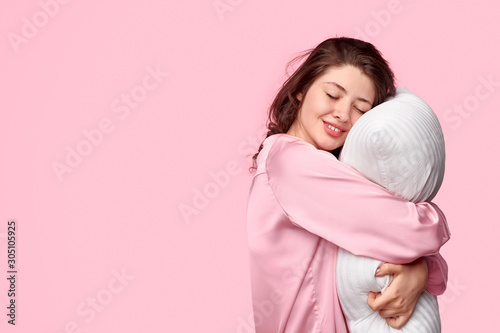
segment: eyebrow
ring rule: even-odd
[[[346,93],[347,92],[345,88],[337,83],[329,81],[330,82],[324,82],[331,85],[332,85],[336,87],[344,93]],[[366,99],[361,97],[358,97],[357,99],[363,102],[365,102],[371,105],[373,105],[373,103]]]

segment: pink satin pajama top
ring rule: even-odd
[[[301,139],[285,134],[277,134],[267,138],[257,160],[257,168],[250,191],[248,205],[248,236],[250,255],[251,285],[256,333],[297,332],[301,333],[318,332],[348,332],[337,296],[335,278],[335,266],[338,247],[344,248],[352,253],[398,264],[411,262],[425,255],[429,266],[428,290],[436,295],[445,291],[447,278],[447,265],[437,251],[450,238],[444,214],[432,203],[412,203],[394,196],[382,187],[368,180],[351,168],[338,161],[332,154],[318,149]]]

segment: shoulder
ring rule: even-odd
[[[282,134],[276,134],[269,137],[264,141],[264,149],[267,148],[269,156],[291,155],[306,154],[314,154],[323,153],[330,154],[326,152],[316,149],[314,146],[299,138],[288,134],[280,133]]]

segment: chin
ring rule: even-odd
[[[332,144],[324,144],[326,145],[321,145],[318,149],[326,151],[331,152],[336,149],[342,146],[338,145]]]

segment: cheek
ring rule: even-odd
[[[300,116],[303,123],[308,123],[312,122],[315,117],[316,119],[317,113],[317,109],[313,103],[305,101],[302,106],[300,110]]]
[[[351,124],[354,125],[359,119],[362,115],[357,112],[353,112],[355,113],[351,114]]]
[[[323,98],[321,94],[315,91],[310,91],[308,95],[307,94],[303,104],[304,108],[307,109],[307,112],[309,116],[316,116],[320,115],[325,112],[326,109],[328,108]]]

